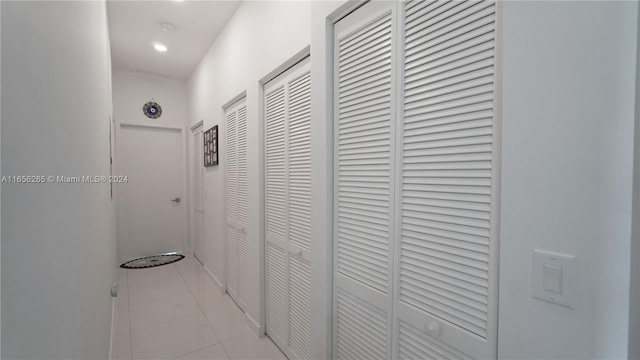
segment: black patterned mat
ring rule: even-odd
[[[119,266],[122,268],[129,269],[138,269],[154,267],[170,264],[178,261],[184,258],[184,255],[174,254],[169,254],[167,255],[156,255],[144,257],[128,261]]]

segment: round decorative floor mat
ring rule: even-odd
[[[173,263],[178,261],[184,258],[184,255],[174,254],[169,254],[165,255],[154,255],[140,258],[132,260],[126,262],[119,267],[129,269],[138,269],[147,268],[165,265]]]

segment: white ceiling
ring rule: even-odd
[[[240,1],[125,1],[109,0],[107,4],[111,44],[112,64],[114,68],[148,72],[180,79],[187,79],[239,5]],[[175,31],[162,31],[160,24],[164,22],[168,22],[175,26]],[[156,42],[161,43],[169,49],[163,53],[156,51],[153,46]]]

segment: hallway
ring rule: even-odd
[[[0,231],[0,360],[223,359],[359,360],[490,359],[640,359],[640,1],[383,0],[379,1],[110,0],[54,1],[0,1],[1,62]],[[148,269],[120,269],[120,264],[136,258],[176,252],[187,257],[175,263]]]
[[[118,269],[118,283],[120,287],[116,303],[113,351],[113,359],[287,359],[267,336],[259,338],[245,325],[244,314],[227,294],[221,294],[207,275],[198,260],[192,256],[188,256],[176,263],[149,269],[138,269],[132,270]]]

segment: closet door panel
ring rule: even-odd
[[[311,103],[310,98],[311,94],[310,71],[306,73],[288,83],[288,146],[289,152],[288,156],[289,210],[289,242],[307,250],[311,250],[311,156]]]
[[[237,170],[237,120],[235,111],[228,110],[226,114],[226,162],[225,166],[226,204],[226,249],[227,257],[226,261],[227,279],[227,291],[233,298],[237,297],[238,268],[237,253],[237,225],[238,203]]]
[[[338,179],[337,216],[338,220],[337,257],[337,272],[383,293],[388,293],[390,190],[391,102],[391,26],[392,20],[390,11],[356,30],[338,39],[338,80],[337,169]],[[368,56],[355,50],[378,38],[384,40],[378,60],[369,66]],[[366,76],[381,67],[385,76],[383,81],[373,86],[367,83],[367,77],[353,78],[358,74]],[[344,84],[349,84],[351,92],[345,93]],[[372,95],[361,95],[363,90],[369,91]],[[370,113],[372,109],[377,110],[375,114]]]
[[[267,313],[266,324],[266,332],[285,353],[289,346],[289,253],[287,249],[288,236],[289,232],[288,225],[289,212],[288,203],[288,182],[286,118],[287,112],[287,93],[284,85],[280,85],[266,91],[265,98],[265,150],[266,164],[265,168],[266,192],[266,267],[267,271],[266,286],[266,309]]]
[[[242,104],[236,112],[237,120],[237,171],[237,181],[238,203],[237,216],[238,240],[238,300],[242,308],[245,309],[248,298],[248,265],[247,261],[248,253],[248,245],[247,230],[248,220],[247,197],[247,122],[246,105]]]
[[[334,358],[388,358],[411,359],[496,358],[497,349],[497,269],[498,139],[496,132],[496,3],[492,1],[410,1],[406,2],[369,2],[335,24],[335,99],[334,298]]]
[[[395,113],[394,97],[397,62],[393,38],[396,31],[395,2],[370,2],[336,24],[335,55],[335,138],[334,281],[334,359],[382,359],[391,357],[391,339],[392,311],[391,290],[393,231],[391,219],[394,197],[394,186],[392,160],[394,153],[393,144]]]
[[[284,85],[266,94],[266,123],[265,125],[266,137],[266,232],[268,241],[272,238],[275,240],[286,241],[287,237],[287,203],[286,199],[287,189],[287,181],[285,131],[285,92]]]
[[[227,135],[226,142],[226,162],[225,166],[226,174],[226,214],[227,222],[236,222],[238,211],[238,198],[237,175],[237,138],[236,115],[235,111],[226,113],[226,131]]]
[[[491,266],[498,260],[491,258],[491,247],[495,246],[492,215],[494,160],[494,68],[496,3],[487,1],[436,3],[411,1],[404,4],[404,34],[403,119],[399,142],[401,146],[401,193],[399,215],[400,224],[396,277],[397,304],[394,308],[397,332],[397,357],[402,358],[490,358],[496,355],[495,326],[490,313],[491,303],[496,301],[491,289],[498,284],[492,276]]]

